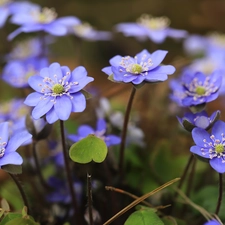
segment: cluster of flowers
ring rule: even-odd
[[[24,101],[25,105],[21,104],[21,99],[6,105],[6,109],[0,112],[0,118],[3,123],[0,124],[0,169],[7,165],[19,165],[23,164],[23,159],[16,151],[21,145],[40,140],[42,136],[38,135],[46,128],[47,124],[52,124],[59,120],[64,121],[68,120],[72,112],[83,112],[86,107],[86,99],[83,88],[95,79],[88,76],[86,70],[83,66],[79,66],[72,71],[66,66],[62,66],[56,62],[50,64],[47,55],[46,43],[53,41],[46,36],[39,39],[35,38],[16,45],[12,52],[4,58],[7,62],[2,73],[2,79],[10,85],[17,88],[24,88],[31,87],[35,92],[29,94]],[[191,148],[191,152],[203,158],[209,159],[210,165],[219,173],[225,173],[225,136],[225,122],[218,120],[221,111],[216,111],[209,117],[206,112],[202,110],[206,103],[214,100],[219,96],[221,85],[224,80],[223,76],[224,69],[221,62],[209,75],[199,69],[196,62],[184,70],[181,78],[171,81],[170,85],[173,91],[171,98],[182,107],[189,107],[199,111],[194,113],[190,112],[186,113],[184,117],[178,119],[182,126],[191,133],[196,145]],[[15,2],[6,0],[0,3],[0,28],[4,26],[10,15],[10,22],[20,27],[8,36],[8,40],[12,40],[21,33],[44,32],[54,36],[74,35],[85,40],[110,40],[112,36],[111,32],[97,31],[87,23],[83,23],[78,18],[70,16],[58,18],[54,9],[45,8],[41,9],[38,5],[25,2]],[[165,65],[161,64],[168,52],[163,50],[157,50],[151,54],[145,49],[133,57],[116,55],[109,61],[110,65],[102,70],[112,82],[131,83],[136,89],[143,84],[161,82],[167,80],[168,76],[175,72],[175,68],[171,65]],[[186,31],[169,28],[170,20],[164,17],[154,18],[148,15],[143,15],[134,23],[124,23],[116,25],[115,29],[127,36],[133,36],[142,41],[148,39],[156,43],[162,43],[167,37],[182,38],[188,36]],[[83,125],[78,128],[77,134],[71,134],[66,137],[73,142],[77,142],[92,133],[106,142],[107,147],[121,143],[121,137],[107,133],[107,124],[105,119],[108,115],[110,110],[107,104],[107,110],[98,108],[97,113],[98,117],[96,130],[88,125]],[[49,201],[60,201],[64,203],[70,202],[71,198],[66,193],[64,185],[60,185],[60,194],[54,192],[47,197]],[[217,61],[218,53],[224,58],[221,48],[213,48],[213,44],[207,49],[203,47],[206,56],[204,60]],[[28,106],[33,107],[31,114],[34,130],[27,131],[25,115],[30,113]],[[122,130],[121,123],[113,123],[115,113],[111,112],[108,121]],[[56,164],[63,167],[64,165],[61,153],[54,158]],[[131,128],[136,131],[135,136],[140,135],[139,143],[143,146],[143,133],[138,129]],[[61,181],[52,179],[48,183],[53,187]],[[15,106],[18,110],[18,103],[23,114],[15,114]],[[217,221],[213,220],[204,225],[218,225]],[[211,134],[205,131],[212,128]],[[80,185],[77,181],[74,185]],[[204,43],[209,42],[208,38]],[[9,124],[3,121],[10,121]]]

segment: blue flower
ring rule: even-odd
[[[194,141],[196,145],[191,147],[190,151],[195,154],[201,157],[209,160],[209,163],[213,169],[217,171],[219,173],[224,173],[225,171],[225,124],[224,122],[219,120],[213,125],[211,135],[208,132],[201,128],[194,128],[192,132],[192,136]]]
[[[222,225],[216,220],[211,220],[205,223],[203,224],[206,225]]]
[[[126,36],[133,36],[137,38],[139,40],[145,40],[148,38],[154,42],[157,43],[162,43],[167,37],[171,37],[177,39],[186,37],[187,33],[185,30],[183,30],[173,29],[169,27],[170,21],[167,17],[155,17],[155,18],[150,15],[144,14],[138,19],[136,23],[121,23],[117,25],[116,26],[116,30],[123,33]]]
[[[35,75],[29,78],[28,83],[36,92],[29,94],[24,103],[30,106],[34,106],[32,113],[32,117],[37,120],[46,114],[46,119],[49,124],[53,123],[59,119],[62,120],[67,120],[72,112],[81,112],[85,109],[86,105],[86,101],[85,97],[81,92],[82,88],[83,88],[90,82],[94,80],[92,77],[88,77],[86,69],[84,67],[80,66],[75,69],[71,73],[70,69],[66,66],[61,66],[57,63],[52,63],[49,67],[44,68],[40,71],[40,75]]]
[[[79,20],[74,19],[74,17],[63,17],[59,19],[57,19],[57,14],[54,9],[45,8],[41,9],[42,8],[36,8],[38,9],[31,10],[27,13],[21,13],[19,12],[13,15],[11,19],[11,22],[18,25],[22,25],[20,27],[14,31],[8,36],[8,40],[12,40],[15,37],[22,32],[27,33],[40,31],[44,31],[52,35],[57,36],[63,36],[67,34],[67,26],[65,25],[71,25],[71,24],[75,25],[79,23]]]
[[[102,71],[109,75],[113,75],[113,80],[117,82],[122,82],[127,83],[132,82],[135,86],[143,82],[155,82],[164,81],[168,78],[167,75],[175,73],[175,69],[172,65],[161,66],[160,64],[166,56],[167,51],[158,50],[151,54],[147,50],[143,50],[143,51],[139,53],[134,57],[127,56],[123,57],[118,55],[112,58],[110,61],[111,66],[103,68]]]
[[[33,9],[37,8],[39,7],[35,4],[27,2],[14,2],[10,0],[2,0],[0,3],[0,28],[3,27],[7,19],[10,15],[12,15],[17,12],[24,13],[26,13]]]
[[[9,124],[6,122],[3,123],[0,123],[0,168],[5,165],[11,164],[14,165],[21,165],[23,161],[22,157],[15,151],[25,142],[30,139],[33,136],[26,131],[17,132],[9,138]]]
[[[77,142],[82,139],[86,137],[90,134],[93,134],[105,141],[106,145],[108,146],[120,144],[121,140],[121,138],[115,135],[106,135],[106,123],[104,119],[98,119],[97,124],[96,130],[95,130],[91,127],[87,125],[83,125],[78,128],[78,134],[76,135],[72,135],[74,134],[68,135],[68,137],[69,139],[75,142]]]
[[[194,129],[192,128],[198,127],[207,130],[211,128],[215,122],[219,119],[220,113],[220,112],[221,111],[217,110],[209,117],[206,112],[207,111],[203,111],[195,113],[190,112],[186,113],[185,114],[183,118],[181,118],[177,117],[177,118],[179,122],[184,128],[185,129],[190,132]]]
[[[180,79],[173,80],[170,82],[170,86],[173,92],[171,96],[171,99],[178,103],[181,106],[187,107],[200,105],[215,100],[218,96],[218,92],[222,82],[222,78],[221,73],[220,71],[215,71],[210,75],[207,76],[201,72],[196,72],[190,73],[190,71],[186,71]]]
[[[20,88],[28,87],[28,78],[34,75],[38,74],[41,69],[49,65],[48,60],[47,58],[37,57],[31,57],[33,58],[28,58],[25,60],[17,60],[9,61],[3,69],[2,75],[2,79],[7,83],[13,87]]]

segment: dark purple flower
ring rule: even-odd
[[[218,121],[213,125],[211,135],[208,132],[201,128],[194,128],[192,132],[192,136],[194,141],[196,145],[191,147],[190,151],[195,154],[201,157],[209,160],[209,163],[213,169],[217,171],[219,173],[224,173],[225,171],[225,123],[222,121]]]
[[[120,143],[121,142],[121,138],[115,135],[106,135],[106,131],[107,127],[106,123],[104,119],[98,119],[97,124],[96,130],[95,130],[91,127],[88,125],[83,125],[78,128],[78,134],[76,135],[72,135],[74,134],[68,135],[68,137],[69,139],[75,142],[77,142],[82,139],[86,137],[90,134],[93,134],[105,141],[105,142],[108,147],[112,145],[116,145]]]
[[[84,67],[80,66],[75,69],[71,72],[67,66],[61,66],[57,63],[53,63],[48,67],[44,68],[40,71],[40,75],[35,75],[29,78],[28,83],[36,92],[29,94],[24,103],[29,106],[33,106],[32,116],[34,119],[38,119],[45,115],[48,123],[53,123],[59,119],[62,120],[67,120],[72,112],[81,112],[85,109],[86,105],[86,100],[84,94],[81,93],[82,88],[83,88],[90,82],[94,80],[92,77],[88,77],[86,69]]]
[[[206,225],[222,225],[216,220],[211,220],[205,223],[203,224]]]
[[[26,131],[22,131],[14,133],[9,139],[9,124],[6,122],[2,123],[0,123],[0,168],[5,165],[11,164],[14,165],[21,165],[23,161],[22,157],[15,151],[26,141],[31,139],[32,135],[30,134]]]
[[[112,79],[116,82],[122,82],[127,83],[132,82],[135,86],[143,82],[157,82],[164,81],[169,77],[166,75],[175,73],[175,68],[170,65],[163,66],[165,65],[160,65],[168,51],[158,50],[151,54],[147,50],[143,50],[143,51],[139,53],[134,57],[127,56],[123,57],[118,55],[112,58],[110,61],[111,66],[103,68],[102,71],[108,75],[113,77]]]
[[[220,112],[221,111],[217,110],[209,117],[206,112],[207,111],[203,111],[195,113],[190,112],[186,113],[185,114],[183,118],[181,118],[177,117],[179,122],[184,128],[185,129],[190,132],[194,129],[192,128],[198,127],[207,130],[211,128],[215,122],[219,119],[220,113]]]
[[[117,25],[116,26],[116,30],[123,33],[126,36],[133,36],[137,38],[139,40],[145,40],[148,38],[154,42],[157,43],[162,43],[167,37],[171,37],[177,39],[186,37],[188,31],[175,29],[169,27],[170,21],[167,17],[155,17],[155,18],[150,15],[144,14],[138,19],[136,23],[121,23]]]
[[[171,96],[171,99],[178,103],[181,106],[187,107],[200,105],[215,100],[218,96],[218,92],[222,82],[222,76],[220,71],[215,71],[210,75],[207,76],[201,72],[198,72],[190,73],[190,71],[186,71],[180,79],[173,80],[170,82],[170,86],[173,92]]]
[[[28,87],[28,78],[34,75],[37,75],[41,69],[49,65],[48,60],[47,58],[35,57],[31,57],[33,58],[28,58],[25,60],[17,60],[9,61],[3,69],[2,75],[2,79],[7,83],[13,87],[20,88]]]
[[[71,24],[75,25],[79,23],[79,20],[74,20],[74,18],[72,17],[64,17],[60,18],[60,20],[57,19],[57,14],[54,9],[46,8],[40,9],[42,8],[36,8],[38,9],[31,10],[27,13],[21,13],[19,12],[13,15],[11,19],[11,22],[18,25],[22,25],[20,27],[14,31],[8,36],[8,40],[12,40],[15,37],[22,32],[27,33],[41,31],[45,31],[45,32],[55,36],[63,36],[67,34],[67,26],[65,25],[71,25]]]

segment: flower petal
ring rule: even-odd
[[[56,62],[52,63],[49,67],[49,77],[57,83],[58,83],[58,81],[62,79],[62,72],[60,64]]]
[[[204,147],[205,142],[203,142],[203,140],[207,140],[205,141],[208,142],[208,143],[212,141],[210,138],[210,136],[208,132],[201,128],[194,128],[192,131],[192,136],[194,141],[196,145],[200,147]]]
[[[67,120],[69,117],[71,113],[72,108],[72,104],[70,98],[67,96],[64,95],[60,97],[57,97],[56,102],[54,105],[54,109],[57,115],[60,120]]]
[[[43,28],[44,31],[55,36],[62,36],[66,34],[67,32],[67,28],[61,24],[59,24],[61,23],[56,21],[49,24],[46,24]]]
[[[43,77],[38,75],[33,75],[35,76],[31,76],[28,80],[28,84],[29,84],[31,88],[40,93],[42,93],[42,91],[41,91],[43,87]]]
[[[9,140],[9,144],[8,142],[6,149],[7,152],[11,152],[15,151],[25,142],[32,138],[32,135],[26,131],[24,130],[25,131],[15,132]]]
[[[174,68],[176,67],[169,65],[165,65],[167,66],[159,66],[154,69],[155,70],[148,71],[152,74],[158,74],[156,73],[161,74],[165,74],[163,73],[168,74],[170,75],[174,73],[176,69]]]
[[[53,124],[55,122],[59,119],[54,109],[54,107],[52,107],[52,109],[46,113],[46,119],[49,124]]]
[[[105,139],[105,142],[108,147],[112,145],[115,145],[120,144],[121,140],[121,138],[115,135],[107,135]]]
[[[79,136],[83,138],[89,135],[90,134],[94,134],[95,132],[93,128],[87,125],[83,125],[79,127],[77,132]]]
[[[151,68],[152,69],[156,68],[163,60],[168,52],[169,51],[160,50],[158,50],[154,52],[151,54],[151,57],[153,64]]]
[[[222,140],[223,136],[224,138],[225,132],[225,122],[219,120],[219,121],[216,122],[212,128],[212,133],[215,137],[217,139]]]
[[[76,81],[77,80],[79,80],[87,76],[87,71],[83,66],[79,66],[75,68],[72,72],[72,79]]]
[[[108,75],[112,75],[113,74],[112,71],[111,66],[107,66],[109,67],[104,67],[102,70],[102,72],[106,73]]]
[[[9,126],[8,122],[2,122],[4,123],[0,123],[0,132],[1,142],[8,142],[8,137],[9,133],[8,126]]]
[[[211,159],[209,163],[210,163],[211,167],[219,173],[224,173],[225,171],[225,163],[222,162],[222,158],[216,158],[218,157]]]
[[[29,94],[25,100],[24,103],[25,104],[29,106],[36,106],[39,102],[40,100],[41,102],[41,97],[43,97],[43,94],[36,92],[32,92],[34,93]]]
[[[48,99],[42,99],[35,107],[32,112],[32,116],[34,119],[38,119],[42,117],[44,115],[52,108],[54,104],[51,97],[46,98]]]
[[[106,125],[107,127],[106,122],[104,119],[98,119],[96,129],[98,131],[105,131],[106,129]]]
[[[11,153],[7,153],[1,158],[0,159],[0,167],[6,165],[10,164],[15,165],[21,165],[23,162],[23,160],[21,156],[16,152],[9,152]]]
[[[72,103],[72,112],[81,112],[85,110],[86,106],[86,101],[85,97],[82,93],[78,92],[78,93],[71,94],[71,95],[73,98],[71,99]]]
[[[196,146],[192,146],[190,149],[191,152],[200,156],[204,158],[210,158],[209,155],[208,149],[205,149],[204,147],[204,151],[200,150],[202,149],[202,147]]]

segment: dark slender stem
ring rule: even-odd
[[[32,150],[35,163],[36,169],[38,176],[40,182],[43,187],[48,190],[51,188],[49,186],[44,179],[42,174],[41,169],[38,158],[36,150],[36,143],[38,143],[34,140],[33,139],[32,146]]]
[[[26,197],[25,193],[20,183],[17,179],[16,176],[10,173],[9,174],[17,186],[17,188],[18,188],[24,203],[24,204],[27,208],[27,214],[31,213],[30,212],[28,201]]]
[[[219,173],[219,193],[217,205],[215,213],[217,216],[219,213],[219,212],[221,205],[222,201],[223,189],[223,180],[222,175],[223,174]]]
[[[60,127],[62,143],[63,151],[64,160],[66,172],[67,180],[69,187],[71,197],[73,206],[76,213],[77,213],[77,204],[76,199],[75,192],[72,179],[72,175],[69,167],[69,163],[68,152],[66,148],[65,136],[64,129],[64,123],[61,119],[60,122]]]
[[[89,225],[93,225],[93,218],[92,203],[92,188],[91,179],[91,175],[89,174],[87,174],[87,180],[88,194],[87,192],[88,196],[88,204],[89,220]]]
[[[119,159],[119,170],[121,178],[123,177],[124,173],[124,153],[126,141],[127,130],[129,118],[132,106],[132,105],[136,91],[136,89],[133,85],[129,100],[126,110],[124,119],[123,128],[121,136],[120,152]]]
[[[193,180],[196,166],[196,158],[194,158],[193,161],[192,166],[188,179],[187,185],[187,189],[186,196],[189,197],[189,195],[190,195],[193,184]]]

